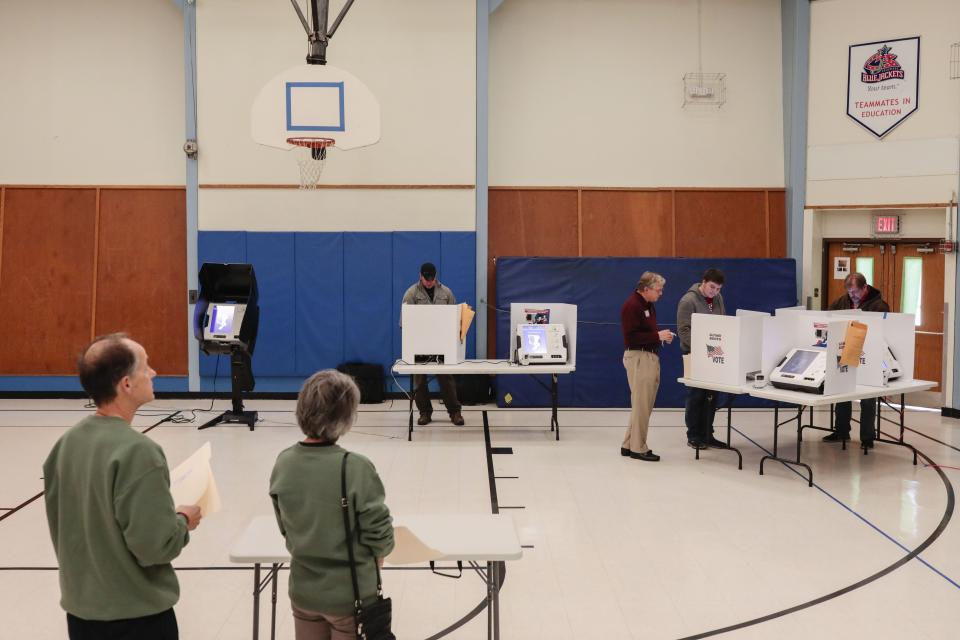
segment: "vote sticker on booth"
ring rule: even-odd
[[[716,364],[724,364],[724,353],[722,347],[719,345],[715,345],[706,344],[707,358]]]

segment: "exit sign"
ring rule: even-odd
[[[900,234],[900,215],[878,215],[874,215],[873,234],[879,236],[894,236]]]

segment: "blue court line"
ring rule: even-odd
[[[818,484],[814,482],[814,486],[822,493],[866,524],[905,552],[909,554],[911,550],[853,509],[827,491]],[[955,587],[960,589],[960,584],[917,555],[914,559],[921,563]],[[774,454],[735,427],[730,428],[736,432],[755,446],[769,455]],[[805,481],[805,477],[786,463],[778,461],[797,476]]]

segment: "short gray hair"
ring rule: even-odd
[[[360,392],[354,380],[348,375],[332,369],[319,371],[308,378],[299,392],[296,410],[297,421],[302,431],[307,437],[334,443],[351,428],[355,420],[360,397]]]
[[[643,291],[645,289],[650,289],[657,286],[664,286],[666,281],[664,277],[654,272],[646,271],[641,276],[636,286],[637,290]]]

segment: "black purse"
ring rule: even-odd
[[[396,636],[391,632],[392,608],[392,599],[383,597],[381,576],[379,566],[374,557],[374,564],[377,575],[377,600],[364,609],[359,591],[356,564],[353,547],[353,537],[350,525],[349,511],[346,482],[346,459],[350,452],[346,452],[341,463],[341,503],[351,571],[351,576],[354,596],[356,635],[357,640],[396,640]],[[357,516],[356,529],[358,536],[361,532],[359,520]]]

